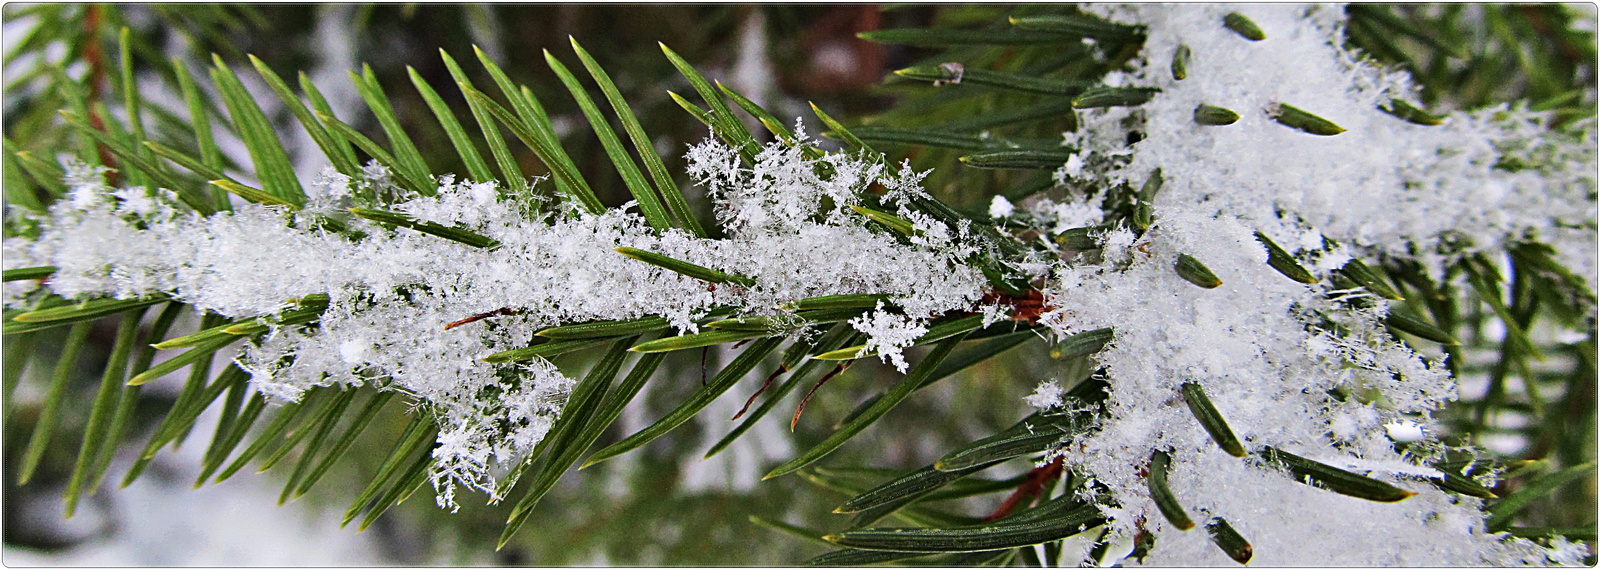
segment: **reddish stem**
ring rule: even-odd
[[[105,62],[99,39],[99,31],[101,19],[101,6],[94,4],[90,4],[85,7],[84,31],[86,38],[83,56],[89,67],[89,90],[88,97],[91,102],[97,101],[104,86],[105,76]]]
[[[729,420],[737,420],[745,414],[758,396],[766,391],[778,376],[787,371],[786,369],[780,366],[780,368],[776,370],[766,378],[761,387],[753,394],[749,397],[739,412]]]
[[[444,328],[448,330],[474,322],[496,316],[500,316],[513,315],[518,313],[518,311],[509,307],[506,307],[492,311],[475,315],[456,321],[446,324]]]
[[[854,360],[843,362],[819,380],[804,397],[797,407],[791,423],[791,432],[795,429],[799,419],[808,402],[821,386],[848,367]]]
[[[1040,494],[1045,484],[1057,478],[1062,474],[1064,457],[1057,457],[1054,461],[1044,466],[1035,468],[1029,472],[1026,480],[1002,503],[1000,507],[983,520],[991,521],[1005,517],[1026,500],[1031,504]]]
[[[94,103],[100,100],[104,89],[106,70],[105,58],[100,45],[101,6],[97,4],[90,4],[85,7],[84,25],[85,43],[83,56],[89,68],[88,77],[88,121],[94,129],[104,132],[108,132],[103,119],[95,109]],[[116,164],[115,159],[108,147],[103,144],[96,144],[102,165],[113,169]],[[117,170],[113,170],[107,173],[107,179],[110,186],[119,186],[120,182]]]
[[[1013,308],[1011,321],[1024,322],[1030,325],[1037,324],[1037,319],[1050,308],[1045,306],[1042,294],[1039,290],[1029,290],[1022,296],[1016,297],[995,291],[988,294],[983,298],[982,303],[996,303]]]

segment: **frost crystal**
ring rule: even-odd
[[[1011,216],[1015,212],[1014,205],[1003,196],[997,195],[992,198],[988,213],[991,218],[1003,218]]]
[[[906,316],[894,314],[884,310],[883,303],[879,303],[873,312],[850,321],[850,325],[869,337],[868,343],[862,348],[863,352],[875,351],[891,362],[900,372],[905,372],[907,365],[902,355],[902,350],[912,345],[916,339],[927,332],[927,327]]]
[[[1063,405],[1064,391],[1056,381],[1048,381],[1038,385],[1034,393],[1024,398],[1025,402],[1031,406],[1042,410]]]

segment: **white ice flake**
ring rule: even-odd
[[[1030,406],[1043,410],[1063,405],[1064,390],[1057,382],[1052,380],[1042,383],[1036,387],[1035,392],[1023,399]]]
[[[908,366],[902,354],[903,349],[912,345],[917,338],[928,332],[924,323],[910,317],[885,310],[881,301],[876,309],[862,316],[848,321],[851,326],[869,337],[867,343],[862,347],[863,352],[875,352],[884,360],[891,363],[901,372],[905,372]]]
[[[988,213],[991,218],[1003,218],[1011,216],[1015,210],[1014,205],[1003,196],[999,195],[995,195],[991,200]]]

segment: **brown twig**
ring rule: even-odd
[[[731,421],[736,420],[743,416],[758,396],[768,389],[777,377],[788,370],[781,366],[767,377],[760,388],[748,398],[739,412],[729,420]]]
[[[997,510],[983,520],[992,521],[1007,516],[1020,504],[1025,500],[1031,502],[1038,497],[1046,483],[1059,477],[1063,471],[1064,456],[1057,458],[1047,465],[1035,468],[1028,473],[1027,478],[1001,505]]]
[[[821,386],[848,367],[854,360],[843,362],[819,380],[804,397],[797,407],[791,423],[791,432],[796,428],[799,419],[809,401]]]
[[[83,57],[89,68],[87,100],[88,104],[88,120],[92,128],[104,132],[109,132],[103,119],[95,109],[95,103],[99,101],[105,88],[106,62],[100,43],[101,12],[102,8],[99,4],[89,4],[85,6],[84,21],[85,40]],[[97,143],[96,147],[103,166],[114,169],[106,173],[108,184],[113,187],[120,186],[119,174],[114,168],[116,164],[115,159],[108,146]]]
[[[104,85],[105,67],[104,57],[99,42],[99,30],[101,19],[101,7],[96,4],[90,4],[85,7],[84,28],[86,39],[83,56],[89,67],[90,92],[88,96],[91,102],[98,99]]]
[[[445,330],[450,330],[457,327],[488,318],[496,316],[505,316],[519,314],[518,310],[508,307],[504,307],[496,310],[471,316],[445,325]]]
[[[1037,290],[1029,290],[1023,296],[1017,297],[998,292],[991,292],[984,297],[982,303],[997,303],[1012,308],[1012,315],[1009,320],[1028,323],[1030,326],[1036,324],[1039,317],[1050,309],[1045,304],[1042,293]]]
[[[700,361],[700,383],[704,388],[707,384],[707,359],[710,347],[710,346],[703,347]]]

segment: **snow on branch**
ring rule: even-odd
[[[1555,245],[1561,259],[1595,284],[1595,131],[1592,119],[1565,133],[1548,130],[1545,115],[1510,106],[1449,115],[1440,126],[1413,125],[1378,109],[1413,94],[1405,75],[1371,67],[1341,47],[1340,8],[1322,6],[1197,4],[1099,8],[1108,18],[1148,26],[1144,56],[1133,71],[1112,73],[1106,84],[1150,85],[1162,90],[1147,105],[1083,111],[1067,143],[1088,158],[1069,162],[1056,176],[1071,188],[1138,187],[1157,177],[1153,224],[1142,234],[1116,227],[1089,234],[1100,251],[1098,263],[1079,257],[1054,264],[1041,320],[1062,336],[1104,327],[1116,330],[1115,340],[1095,358],[1112,386],[1102,427],[1062,444],[1066,464],[1111,489],[1119,504],[1105,509],[1116,537],[1152,531],[1157,543],[1145,563],[1160,565],[1232,564],[1204,533],[1173,528],[1156,508],[1144,472],[1154,449],[1171,453],[1170,488],[1193,515],[1223,518],[1254,544],[1254,564],[1413,565],[1577,563],[1586,549],[1563,542],[1551,551],[1524,540],[1486,533],[1479,499],[1445,493],[1426,483],[1427,463],[1445,450],[1432,436],[1399,454],[1384,425],[1420,421],[1426,434],[1434,429],[1428,414],[1456,397],[1456,386],[1440,358],[1423,357],[1385,332],[1386,300],[1298,282],[1271,268],[1259,231],[1285,247],[1320,279],[1357,254],[1416,260],[1433,275],[1467,254],[1502,250],[1512,240],[1537,239]],[[1186,382],[1201,387],[1247,450],[1278,448],[1347,465],[1401,466],[1368,474],[1419,495],[1397,504],[1363,500],[1302,484],[1265,461],[1231,457],[1210,435],[1180,393]],[[1015,205],[997,200],[990,212],[1048,233],[1099,222],[1081,210],[1104,196],[1093,190],[1068,204],[1039,199]],[[1346,129],[1335,136],[1317,136],[1273,118],[1278,101],[1313,111]],[[1222,285],[1202,289],[1173,269],[1184,254],[1200,260]],[[1267,40],[1251,43],[1222,24],[1235,11],[1267,30]],[[1223,106],[1241,117],[1226,127],[1199,121],[1200,105]],[[1049,381],[1027,400],[1036,407],[1062,406],[1062,388]],[[1191,53],[1184,79],[1175,79],[1168,63],[1182,45]],[[1143,133],[1137,144],[1127,145],[1130,130]]]
[[[277,207],[246,205],[206,218],[178,210],[171,192],[104,188],[97,172],[80,166],[71,171],[72,198],[54,207],[38,240],[7,239],[6,267],[52,265],[59,268],[46,288],[67,298],[132,297],[160,293],[233,319],[273,314],[306,295],[330,295],[318,327],[275,327],[261,342],[246,347],[237,358],[261,392],[292,401],[311,386],[371,384],[413,395],[434,411],[441,423],[435,480],[443,504],[453,504],[453,482],[494,493],[493,467],[515,464],[543,438],[574,382],[541,358],[523,364],[490,364],[483,356],[525,346],[535,331],[559,324],[663,315],[680,331],[697,332],[695,321],[716,307],[732,306],[742,315],[779,315],[784,303],[815,296],[870,293],[888,295],[895,309],[877,309],[857,324],[886,360],[905,367],[900,351],[925,329],[926,321],[949,311],[971,309],[984,292],[978,271],[953,262],[950,237],[904,244],[847,208],[871,184],[917,193],[918,174],[834,154],[819,162],[805,160],[797,149],[773,144],[747,169],[731,149],[709,141],[690,150],[690,172],[710,188],[729,231],[728,239],[698,239],[676,229],[657,234],[637,215],[618,208],[596,216],[574,211],[529,220],[511,201],[500,201],[494,184],[440,181],[437,197],[414,197],[386,207],[415,219],[465,229],[498,242],[494,248],[481,248],[346,216],[345,222],[367,236],[358,240],[316,228],[316,216],[338,216],[360,190],[367,195],[397,192],[379,167],[355,182],[329,170],[313,185],[309,207],[294,214]],[[632,247],[753,279],[753,287],[717,286],[627,258],[615,250]],[[445,325],[482,312],[498,316],[447,330]],[[19,304],[28,291],[8,286],[8,305]]]

